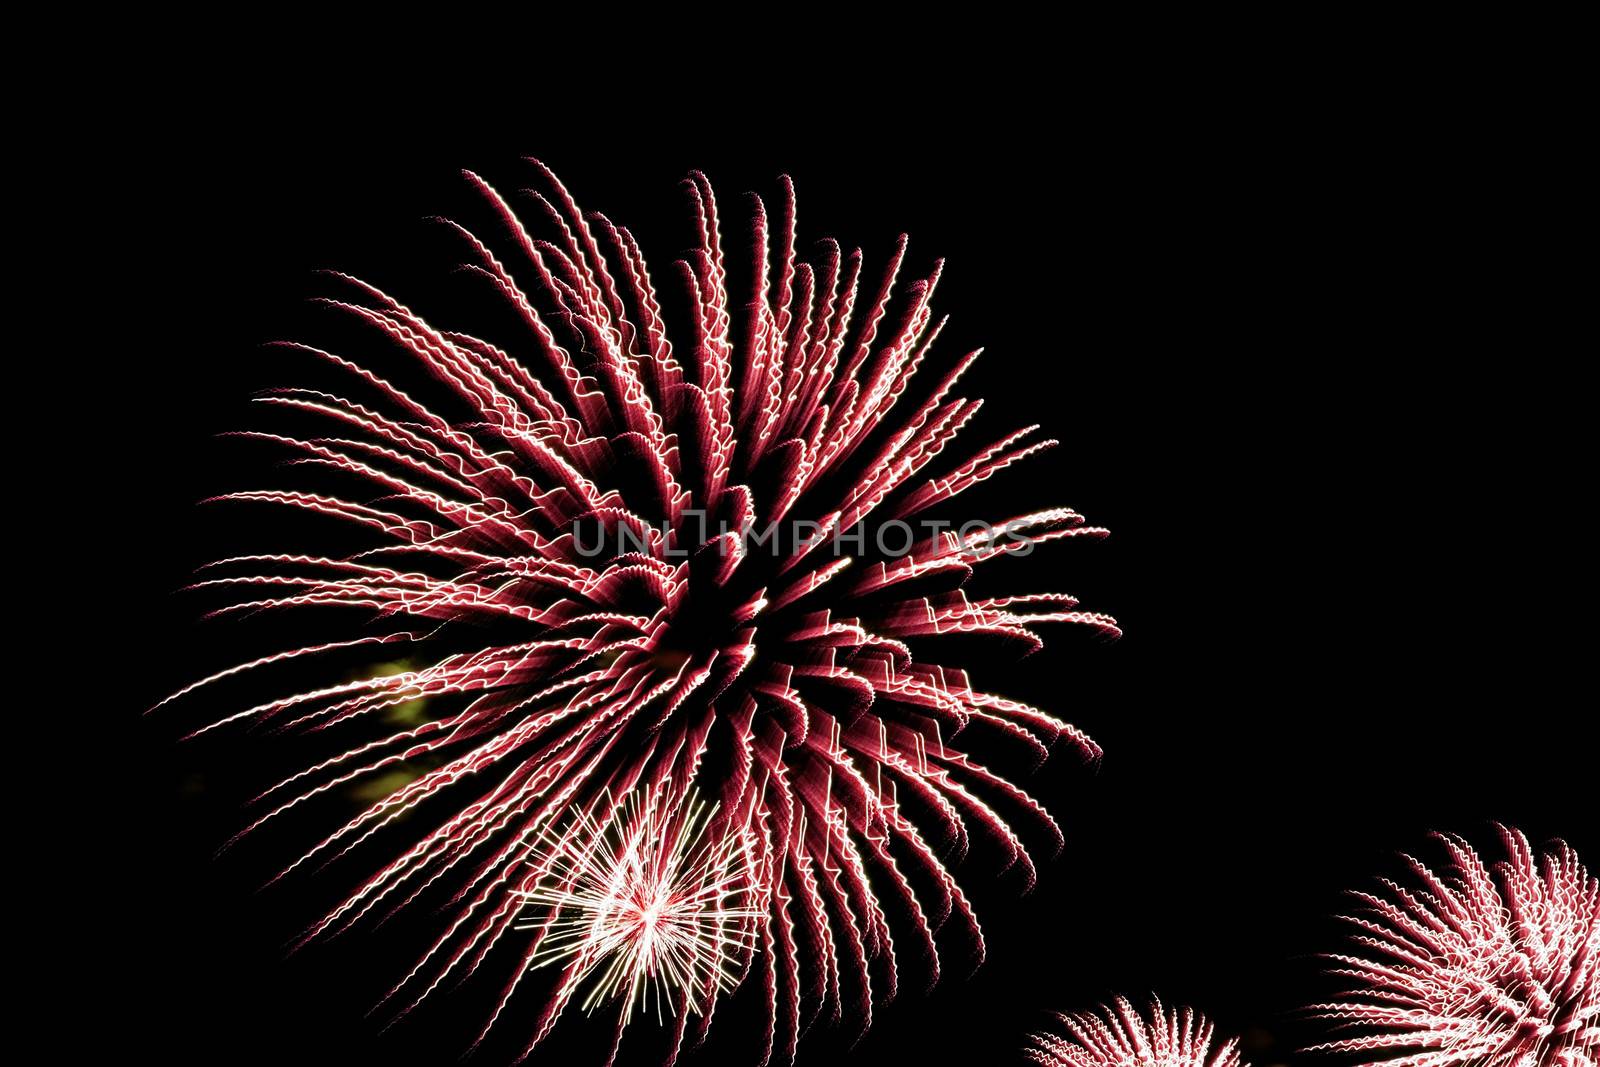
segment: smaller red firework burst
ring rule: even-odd
[[[1214,1025],[1190,1008],[1163,1009],[1158,999],[1153,998],[1148,1016],[1140,1014],[1127,999],[1121,997],[1096,1011],[1058,1015],[1066,1034],[1040,1033],[1033,1034],[1027,1053],[1030,1059],[1044,1067],[1242,1067],[1236,1040],[1214,1043]]]
[[[1589,875],[1570,846],[1558,841],[1537,858],[1522,832],[1501,827],[1508,858],[1491,870],[1463,838],[1437,834],[1451,857],[1447,874],[1439,875],[1416,859],[1406,856],[1418,884],[1410,887],[1384,880],[1385,894],[1354,893],[1366,906],[1360,915],[1344,917],[1362,931],[1353,939],[1365,952],[1331,957],[1341,965],[1332,972],[1358,984],[1334,1001],[1311,1006],[1312,1014],[1358,1034],[1314,1046],[1314,1050],[1359,1053],[1365,1062],[1404,1067],[1594,1067],[1600,1055],[1600,881]]]

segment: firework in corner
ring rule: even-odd
[[[1314,1047],[1318,1050],[1357,1054],[1363,1063],[1403,1067],[1593,1067],[1600,1058],[1600,882],[1589,875],[1572,848],[1558,841],[1537,857],[1522,832],[1501,827],[1507,858],[1491,869],[1463,838],[1438,834],[1450,860],[1442,875],[1410,856],[1411,884],[1383,881],[1384,892],[1353,894],[1366,906],[1347,920],[1359,930],[1353,939],[1360,952],[1330,957],[1340,965],[1332,971],[1354,984],[1335,1001],[1311,1006],[1313,1014],[1352,1034]]]

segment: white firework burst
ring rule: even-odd
[[[765,914],[748,831],[716,821],[716,808],[691,794],[683,804],[671,801],[661,789],[642,797],[635,791],[598,817],[582,809],[558,831],[547,830],[531,855],[532,870],[519,893],[523,909],[517,928],[537,931],[530,967],[563,966],[550,1020],[586,984],[581,1006],[586,1012],[620,997],[623,1025],[637,1008],[652,1009],[658,1018],[682,1008],[699,1014],[715,996],[730,989],[754,949],[757,923]]]

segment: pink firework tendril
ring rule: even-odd
[[[222,560],[199,585],[243,592],[224,612],[297,607],[354,607],[378,620],[378,633],[274,653],[196,683],[170,699],[240,674],[401,647],[406,665],[254,703],[195,732],[242,725],[352,740],[268,790],[252,830],[328,793],[416,766],[426,768],[311,846],[284,874],[409,836],[410,842],[307,931],[306,941],[386,918],[427,892],[452,895],[444,930],[387,997],[397,1014],[474,971],[497,945],[524,955],[492,1018],[501,1020],[550,939],[515,932],[548,875],[583,868],[579,857],[641,792],[654,819],[682,823],[695,788],[715,810],[696,831],[715,849],[736,849],[760,922],[715,961],[711,994],[751,979],[766,1004],[765,1053],[793,1056],[801,1032],[823,1014],[870,1024],[874,1002],[894,995],[908,950],[938,979],[937,932],[954,918],[982,959],[981,928],[949,865],[967,850],[969,826],[980,825],[1032,885],[1034,864],[1007,811],[1060,847],[1060,829],[1030,794],[954,746],[956,736],[989,737],[1041,759],[1061,740],[1092,760],[1100,751],[1086,735],[1042,710],[975,688],[964,671],[911,654],[940,635],[986,635],[1038,649],[1040,624],[1077,624],[1116,637],[1116,623],[1060,592],[976,599],[962,591],[975,566],[1029,543],[1105,535],[1066,507],[991,518],[1009,537],[937,530],[892,559],[829,552],[832,533],[927,512],[1045,447],[1028,428],[952,460],[946,455],[981,403],[951,393],[978,353],[959,359],[918,395],[907,391],[942,327],[930,308],[940,270],[902,287],[903,236],[878,282],[864,282],[862,257],[827,241],[816,263],[798,259],[792,186],[776,219],[755,199],[750,276],[733,296],[715,197],[701,174],[687,181],[699,245],[679,266],[691,325],[687,345],[671,341],[655,282],[630,231],[578,208],[554,174],[538,162],[540,237],[485,180],[468,173],[509,237],[509,261],[455,222],[476,272],[502,297],[524,331],[513,349],[434,326],[377,288],[341,274],[353,295],[326,302],[388,338],[428,373],[443,400],[469,416],[449,419],[387,378],[335,353],[296,345],[350,378],[350,396],[302,388],[271,392],[262,402],[330,425],[328,436],[261,435],[359,489],[346,493],[255,489],[223,499],[275,504],[345,521],[370,540],[355,555],[269,554]],[[734,531],[800,520],[817,536],[748,544]],[[577,533],[585,523],[632,535],[600,557],[584,551]],[[667,996],[677,1007],[699,1006],[704,969]],[[547,1009],[526,1048],[531,1052],[555,1019]],[[598,962],[598,945],[578,946],[573,958]],[[399,713],[427,702],[422,722]]]
[[[1357,984],[1334,1001],[1311,1006],[1312,1014],[1358,1034],[1314,1046],[1319,1050],[1359,1054],[1363,1062],[1398,1067],[1593,1067],[1600,1059],[1600,881],[1589,875],[1572,849],[1559,841],[1538,857],[1521,831],[1500,828],[1508,858],[1491,869],[1461,837],[1438,835],[1451,860],[1444,875],[1407,856],[1416,885],[1384,881],[1385,893],[1354,893],[1366,906],[1359,915],[1345,917],[1361,932],[1353,939],[1364,951],[1358,955],[1335,955],[1336,974]]]
[[[1128,1000],[1120,997],[1097,1011],[1058,1015],[1064,1033],[1043,1032],[1032,1035],[1027,1056],[1042,1067],[1243,1067],[1236,1041],[1215,1042],[1213,1024],[1189,1008],[1164,1009],[1154,998],[1148,1016],[1137,1011]]]

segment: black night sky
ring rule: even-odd
[[[958,874],[983,920],[989,959],[969,976],[958,940],[931,995],[911,980],[858,1044],[850,1027],[820,1028],[802,1043],[800,1062],[1017,1062],[1026,1032],[1121,993],[1195,1006],[1242,1040],[1249,1063],[1288,1063],[1321,1033],[1295,1010],[1327,990],[1316,954],[1342,947],[1341,894],[1397,872],[1401,850],[1438,858],[1428,832],[1450,829],[1495,854],[1494,820],[1521,827],[1537,843],[1559,835],[1600,865],[1586,608],[1576,573],[1578,460],[1528,395],[1549,344],[1536,309],[1564,298],[1522,245],[1539,205],[1477,164],[1487,153],[1394,129],[1353,130],[1313,104],[1291,114],[1163,97],[1105,113],[1032,89],[949,114],[890,98],[877,118],[805,112],[682,123],[669,110],[588,120],[574,107],[421,108],[402,120],[368,100],[262,98],[218,111],[176,91],[129,115],[115,154],[131,172],[104,192],[129,227],[116,255],[141,308],[104,356],[126,424],[113,465],[137,531],[125,589],[132,683],[97,713],[112,737],[116,802],[98,813],[124,886],[101,904],[118,945],[78,980],[112,1001],[121,1048],[168,1063],[453,1063],[485,1003],[471,986],[385,1033],[363,1014],[406,955],[380,929],[285,957],[281,948],[336,886],[255,891],[290,842],[275,839],[213,855],[241,822],[238,739],[180,744],[192,721],[138,713],[201,673],[263,651],[180,590],[198,565],[270,530],[271,516],[197,502],[284,476],[278,454],[216,435],[259,423],[252,392],[303,380],[308,365],[263,343],[286,338],[322,344],[337,332],[307,298],[329,291],[317,270],[336,267],[375,281],[434,317],[457,306],[459,251],[428,218],[477,210],[460,167],[514,187],[527,154],[548,161],[581,202],[632,226],[659,277],[693,239],[681,178],[704,169],[721,195],[725,234],[742,240],[747,189],[775,197],[779,173],[797,182],[802,244],[831,234],[878,265],[904,230],[915,269],[948,260],[935,307],[953,318],[937,349],[947,359],[986,346],[964,392],[987,398],[983,434],[1036,422],[1065,445],[984,490],[1029,506],[1070,505],[1113,532],[1108,541],[1048,546],[1014,576],[1021,587],[1070,591],[1126,628],[1116,643],[1051,630],[1035,656],[980,654],[974,678],[1078,724],[1106,750],[1099,768],[1082,768],[1063,751],[1021,782],[1054,812],[1068,840],[1027,896],[977,854]],[[599,1062],[604,1047],[575,1041],[535,1063]],[[748,1049],[716,1042],[698,1062],[746,1062]]]

